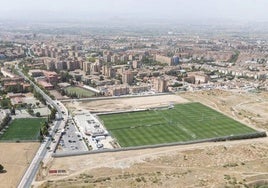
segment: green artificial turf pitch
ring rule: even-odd
[[[16,140],[16,141],[20,140],[24,141],[23,140],[27,141],[28,140],[38,140],[39,135],[41,126],[45,120],[45,118],[23,118],[21,119],[14,119],[9,126],[9,127],[4,134],[0,136],[0,140]]]
[[[122,147],[149,145],[177,142],[182,142],[227,136],[233,135],[237,135],[253,133],[257,132],[257,131],[216,111],[206,106],[199,103],[187,103],[183,104],[177,104],[171,109],[152,110],[146,111],[101,115],[99,116],[107,129],[117,140]]]

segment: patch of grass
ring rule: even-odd
[[[0,140],[12,140],[10,141],[19,140],[38,140],[41,126],[46,119],[44,118],[24,118],[22,119],[14,119],[9,126],[9,127],[5,133],[1,136],[0,135]]]
[[[78,87],[72,86],[68,87],[65,90],[68,95],[72,96],[74,94],[79,98],[87,97],[91,97],[95,95],[95,93],[89,90]]]
[[[99,115],[100,119],[103,120],[105,126],[108,130],[117,140],[122,147],[136,146],[160,144],[165,143],[180,142],[212,138],[235,135],[256,133],[257,131],[216,111],[206,106],[199,103],[187,103],[175,105],[173,109],[143,111],[115,114]]]

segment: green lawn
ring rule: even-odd
[[[188,103],[175,105],[173,109],[153,110],[137,112],[102,115],[98,116],[103,120],[105,126],[108,130],[118,141],[122,147],[137,146],[158,144],[165,143],[180,142],[227,136],[254,133],[257,131],[214,110],[206,106],[199,103]]]
[[[78,87],[73,86],[69,86],[71,87],[68,87],[65,89],[66,93],[70,94],[74,94],[74,93],[76,94],[78,98],[89,97],[91,97],[95,95],[95,93],[89,90]]]
[[[25,118],[21,119],[16,119],[12,121],[7,130],[4,134],[0,136],[0,140],[38,140],[40,128],[42,123],[47,119],[44,118]]]

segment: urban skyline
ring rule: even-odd
[[[268,2],[264,0],[221,0],[217,1],[207,0],[201,1],[193,0],[187,1],[177,0],[165,0],[167,1],[158,0],[154,1],[150,0],[139,1],[129,0],[103,0],[99,1],[73,0],[69,0],[65,1],[61,0],[56,1],[46,0],[35,1],[33,0],[24,0],[23,2],[18,0],[13,0],[9,1],[3,1],[0,8],[1,14],[0,19],[3,19],[36,21],[40,20],[45,21],[57,20],[71,21],[76,20],[85,21],[108,20],[114,19],[137,20],[150,20],[159,19],[177,21],[210,21],[223,20],[232,21],[255,22],[268,22],[268,16],[266,13],[266,7],[268,6]]]
[[[36,188],[51,187],[254,187],[267,187],[268,141],[267,137],[268,125],[268,18],[267,10],[268,0],[97,0],[0,0],[0,187]]]

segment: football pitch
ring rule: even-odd
[[[136,112],[130,112],[115,114],[111,114],[99,115],[99,117],[103,122],[108,131],[114,136],[122,147],[150,145],[178,142],[184,142],[198,140],[228,136],[232,136],[246,134],[256,133],[259,132],[208,107],[199,103],[186,103],[184,104],[177,104],[171,109],[165,109],[151,110]]]
[[[74,94],[76,94],[78,98],[89,97],[91,97],[95,95],[95,93],[86,89],[83,88],[70,86],[71,87],[68,87],[65,89],[67,93],[72,94],[76,93]]]
[[[41,124],[45,121],[45,118],[23,118],[21,119],[14,119],[9,126],[9,127],[4,134],[0,136],[0,140],[7,140],[16,141],[23,140],[21,141],[32,140],[38,140],[40,131]]]

